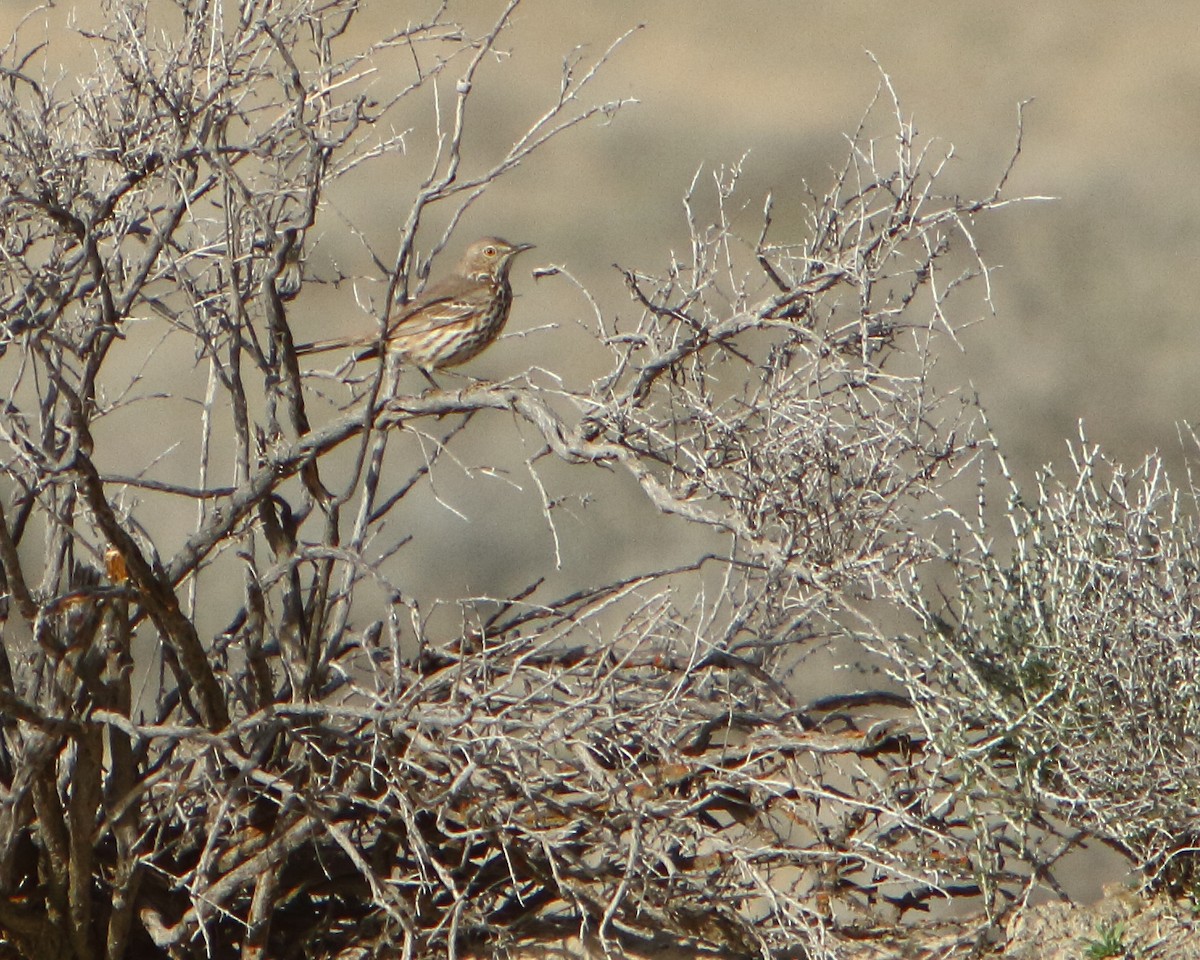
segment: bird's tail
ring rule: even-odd
[[[364,339],[360,336],[325,339],[296,345],[295,351],[298,356],[302,356],[339,350],[357,350],[354,356],[355,361],[370,359],[378,356],[379,350],[379,344],[368,345],[364,349]]]

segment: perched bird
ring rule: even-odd
[[[355,336],[318,341],[297,346],[296,353],[302,355],[339,349],[360,348],[354,355],[355,362],[378,357],[381,346],[403,362],[417,366],[432,383],[431,371],[464,364],[490,345],[500,334],[508,318],[512,300],[509,273],[512,261],[519,253],[533,248],[533,244],[514,244],[497,237],[484,237],[469,245],[453,272],[406,305],[391,320],[384,336]]]

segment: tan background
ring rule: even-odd
[[[593,52],[632,23],[647,23],[614,62],[606,90],[642,100],[607,127],[559,144],[481,203],[469,227],[502,229],[539,242],[541,256],[566,262],[621,308],[619,282],[609,263],[660,267],[666,248],[686,245],[680,197],[697,168],[733,163],[748,149],[742,197],[755,213],[768,189],[777,196],[780,219],[773,236],[786,240],[800,180],[820,191],[879,80],[868,49],[888,72],[919,131],[953,143],[958,160],[946,184],[964,192],[990,187],[1013,147],[1017,102],[1030,97],[1024,154],[1011,182],[1011,193],[1055,195],[1056,203],[1013,209],[988,218],[979,231],[986,259],[1003,268],[995,275],[997,317],[967,335],[963,373],[977,385],[1003,440],[1025,470],[1065,453],[1064,441],[1083,417],[1089,436],[1123,459],[1137,460],[1155,447],[1179,462],[1176,420],[1195,418],[1200,331],[1195,321],[1200,274],[1200,4],[1131,4],[1117,0],[1068,0],[1051,3],[674,2],[534,3],[522,6],[509,41],[514,57],[504,70],[509,112],[526,116],[547,97],[561,50],[583,41]],[[526,287],[518,322],[535,320],[544,294]]]

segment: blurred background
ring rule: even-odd
[[[1115,0],[1069,0],[996,4],[793,2],[718,3],[671,0],[569,4],[527,0],[505,42],[513,57],[483,73],[475,117],[496,116],[496,151],[554,94],[561,57],[578,43],[592,56],[631,25],[646,24],[615,56],[601,86],[607,95],[640,99],[607,126],[590,128],[559,142],[486,196],[471,214],[466,233],[495,229],[539,244],[535,257],[567,264],[604,301],[628,311],[612,262],[652,269],[665,265],[667,249],[687,250],[681,195],[699,168],[702,188],[713,169],[746,156],[739,197],[747,207],[745,239],[753,243],[764,194],[776,196],[776,242],[799,237],[803,183],[823,192],[880,80],[868,50],[888,74],[919,132],[953,145],[956,158],[941,186],[965,194],[989,194],[1014,148],[1018,102],[1028,99],[1024,148],[1006,195],[1051,195],[1056,201],[1014,207],[981,221],[977,238],[993,275],[995,315],[963,336],[966,353],[946,361],[977,388],[1009,453],[1025,478],[1043,462],[1062,457],[1082,418],[1089,437],[1121,460],[1135,461],[1156,448],[1178,466],[1183,458],[1175,423],[1196,418],[1200,251],[1200,4],[1133,5]],[[544,319],[548,291],[525,283],[515,324]]]

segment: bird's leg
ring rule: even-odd
[[[418,368],[422,374],[432,387],[434,389],[439,391],[442,389],[435,379],[433,378],[431,370],[423,366]]]

